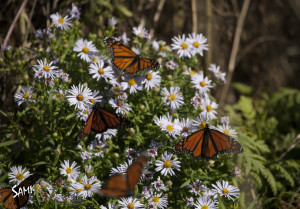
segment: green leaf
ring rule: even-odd
[[[76,113],[74,113],[76,112],[72,113],[67,116],[66,116],[65,120],[67,120],[71,118],[75,117]]]
[[[1,110],[0,109],[0,113],[4,116],[7,117],[7,114]]]
[[[0,143],[0,147],[2,147],[9,146],[18,142],[18,140],[12,140],[8,141]]]
[[[251,87],[242,83],[238,82],[234,82],[232,85],[234,89],[236,89],[239,93],[243,94],[248,95],[252,93],[252,91]]]
[[[31,165],[33,166],[42,165],[47,164],[49,163],[42,161],[41,161],[33,164]]]
[[[185,187],[190,184],[190,179],[189,179],[183,183],[180,187],[181,188]]]
[[[120,4],[118,4],[117,6],[116,4],[116,9],[123,14],[128,17],[131,17],[132,16],[132,12],[130,11],[124,6]]]

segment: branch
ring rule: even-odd
[[[289,152],[300,143],[300,134],[298,134],[294,140],[293,141],[293,142],[285,152],[281,154],[278,160],[279,161],[284,158],[287,154]]]
[[[193,24],[192,31],[197,34],[197,1],[195,0],[191,0],[192,14],[192,20]]]

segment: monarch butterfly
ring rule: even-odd
[[[91,130],[97,133],[102,133],[108,130],[109,129],[114,129],[120,127],[131,127],[132,125],[129,121],[121,116],[116,115],[116,114],[109,111],[101,108],[99,103],[96,103],[93,107],[93,109],[88,118],[85,125],[82,129],[80,133],[79,138],[82,139],[90,134]]]
[[[103,40],[109,51],[110,55],[112,58],[112,64],[114,68],[126,73],[131,74],[137,73],[138,71],[145,70],[154,70],[159,69],[160,65],[157,61],[152,59],[142,58],[120,42],[110,37],[107,37],[103,39]]]
[[[207,159],[211,159],[222,153],[239,153],[243,152],[242,146],[235,140],[229,136],[219,131],[212,129],[211,130],[207,124],[205,128],[195,132],[183,140],[178,143],[175,147],[175,151],[179,152],[183,152],[185,151],[191,154],[195,158],[202,157]]]
[[[129,166],[126,172],[126,176],[120,173],[121,174],[116,174],[110,177],[106,183],[103,187],[99,192],[100,195],[112,196],[123,197],[127,196],[131,196],[133,195],[133,191],[138,182],[143,171],[143,169],[147,162],[147,158],[144,154],[138,158],[136,162]]]
[[[13,191],[10,187],[9,189],[0,189],[0,202],[2,202],[4,207],[7,209],[19,209],[25,205],[26,205],[27,202],[29,198],[29,192],[24,192],[24,194],[19,194],[19,196],[13,197],[14,195]],[[18,192],[21,187],[22,190],[24,186],[26,189],[30,186],[33,186],[38,180],[40,176],[38,175],[40,174],[33,174],[20,183],[19,185],[14,188],[14,190]]]

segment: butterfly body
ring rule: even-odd
[[[243,151],[242,146],[235,140],[229,136],[217,130],[212,129],[211,130],[207,124],[205,128],[195,132],[183,140],[178,143],[175,147],[175,151],[180,152],[186,152],[191,154],[195,158],[201,157],[206,159],[210,159],[215,158],[218,154],[229,153],[239,153]]]
[[[129,121],[121,116],[118,115],[105,109],[101,108],[99,103],[96,103],[93,107],[93,109],[88,118],[85,125],[82,129],[80,133],[79,138],[81,139],[89,135],[92,131],[96,133],[102,133],[108,130],[109,129],[113,129],[121,127],[122,128],[131,127],[132,125]]]
[[[140,71],[145,70],[155,70],[159,68],[160,64],[155,60],[151,59],[143,58],[135,53],[127,47],[125,46],[120,42],[115,40],[115,39],[108,37],[107,37],[103,39],[105,44],[107,47],[112,58],[112,62],[113,68],[123,72],[127,74],[134,74]]]
[[[40,176],[37,174],[33,174],[20,183],[20,184],[12,189],[0,189],[0,202],[2,202],[4,207],[7,209],[19,209],[25,205],[26,205],[27,201],[28,201],[30,192],[28,191],[24,192],[20,193],[19,194],[18,191],[22,190],[24,191],[24,188],[28,188],[34,185],[38,180]],[[16,195],[16,191],[18,194],[19,195]]]

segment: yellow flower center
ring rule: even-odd
[[[166,128],[168,131],[172,132],[173,131],[173,127],[171,125],[167,125]]]
[[[198,42],[194,42],[193,45],[194,47],[198,48],[199,47],[199,43]]]
[[[204,122],[203,121],[200,125],[200,129],[204,129],[206,127],[206,123]]]
[[[164,166],[167,168],[170,168],[172,164],[171,161],[168,160],[164,162]]]
[[[222,132],[224,132],[224,134],[229,135],[229,131],[230,130],[226,129]]]
[[[123,107],[123,103],[121,102],[119,102],[118,105],[119,107]]]
[[[114,89],[116,91],[120,91],[122,89],[118,86],[115,86]]]
[[[197,73],[195,71],[191,70],[190,73],[191,75],[195,75]]]
[[[72,173],[72,168],[67,168],[66,171],[68,173]]]
[[[38,184],[35,186],[37,190],[41,189],[41,186]]]
[[[23,96],[24,99],[28,99],[29,97],[29,93],[26,92]]]
[[[96,149],[97,152],[100,152],[101,150],[101,146],[97,146]]]
[[[151,75],[153,74],[147,74],[146,77],[147,80],[151,80],[153,76]]]
[[[58,21],[58,22],[62,24],[66,21],[62,18],[59,18]]]
[[[227,189],[225,187],[222,191],[223,194],[228,194],[229,193]]]
[[[208,209],[208,207],[209,206],[205,205],[200,208],[202,209]]]
[[[182,49],[187,49],[188,45],[186,43],[182,43],[181,45]]]
[[[94,99],[89,99],[89,100],[93,105],[95,103]]]
[[[206,86],[206,83],[203,81],[201,81],[200,84],[203,88],[204,87]]]
[[[118,82],[122,82],[123,80],[121,76],[120,75],[117,79]]]
[[[128,209],[134,209],[135,208],[133,203],[129,203],[127,206]]]
[[[173,101],[177,98],[176,97],[174,94],[170,94],[168,98],[169,98],[169,100]]]
[[[104,74],[104,69],[102,68],[101,67],[98,71],[99,74]]]
[[[79,101],[83,101],[84,100],[84,96],[82,94],[78,94],[76,97],[77,100]]]
[[[18,173],[16,176],[17,179],[19,180],[23,180],[24,179],[24,175],[22,173]]]
[[[43,67],[43,69],[44,71],[49,72],[50,71],[50,67],[46,65]]]
[[[83,190],[81,189],[76,189],[76,192],[79,193]]]
[[[152,198],[153,202],[158,203],[160,199],[160,198],[156,196]]]
[[[129,81],[128,79],[128,84],[131,86],[135,85],[136,83],[134,79],[130,79]]]
[[[92,60],[93,62],[97,62],[98,60],[98,58],[97,57],[93,57]]]
[[[209,113],[212,109],[213,108],[209,105],[208,106],[207,104],[206,109]]]
[[[84,186],[85,190],[90,190],[91,189],[91,185],[89,184],[87,184]]]
[[[83,52],[86,54],[88,54],[89,50],[87,47],[83,47],[82,49],[82,53]]]

